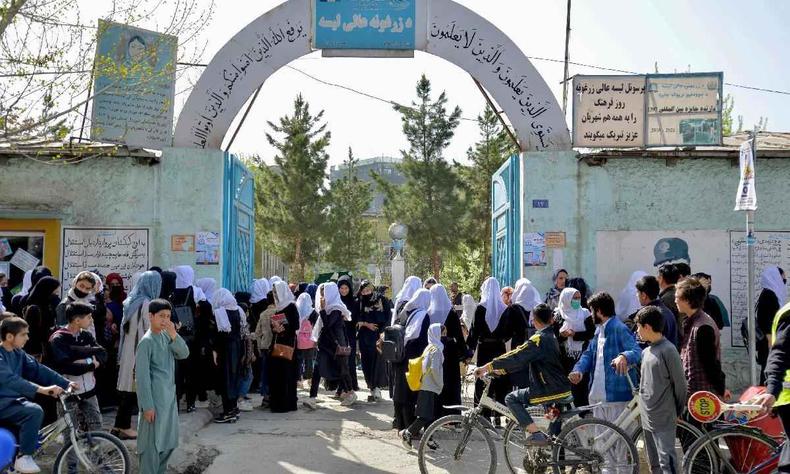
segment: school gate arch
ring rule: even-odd
[[[571,140],[562,110],[546,83],[525,55],[508,36],[491,23],[471,10],[451,0],[417,0],[415,49],[446,59],[469,73],[487,89],[513,125],[522,151],[550,151],[571,150]],[[314,51],[311,45],[313,17],[311,0],[289,0],[257,18],[231,38],[214,56],[196,84],[180,114],[175,130],[174,147],[219,149],[233,120],[254,91],[276,71],[290,62]]]

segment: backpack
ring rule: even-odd
[[[382,356],[386,361],[398,363],[398,362],[402,362],[405,356],[405,329],[402,325],[395,324],[384,329],[384,340],[382,346]]]
[[[315,343],[312,339],[312,333],[313,327],[308,318],[302,322],[297,335],[297,349],[302,350],[311,349],[315,347]]]
[[[194,335],[195,327],[194,314],[193,309],[189,303],[194,300],[192,287],[189,287],[186,296],[182,302],[177,302],[173,301],[173,316],[176,322],[180,323],[182,327],[178,330],[180,335],[185,338],[190,338]]]
[[[423,373],[423,364],[424,360],[427,355],[436,351],[436,347],[429,345],[420,356],[409,360],[408,365],[408,370],[406,374],[406,380],[411,391],[415,392],[421,390],[422,378],[427,372]]]

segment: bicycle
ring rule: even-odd
[[[454,474],[467,472],[495,474],[497,464],[497,452],[491,433],[494,429],[482,413],[486,408],[508,419],[503,438],[506,463],[511,472],[516,473],[522,467],[528,472],[544,472],[548,470],[559,473],[570,467],[575,470],[583,469],[591,473],[610,471],[637,473],[639,468],[637,450],[630,438],[622,429],[606,421],[591,418],[571,420],[563,427],[563,421],[572,419],[585,410],[571,409],[569,400],[543,405],[543,416],[548,411],[552,418],[549,425],[549,443],[545,446],[526,446],[524,432],[510,411],[487,394],[493,377],[484,375],[485,388],[477,407],[451,406],[445,408],[462,410],[462,415],[448,415],[435,421],[425,430],[418,447],[418,460],[421,473],[449,472]]]
[[[781,448],[787,440],[780,445],[775,439],[765,434],[757,428],[743,425],[757,418],[749,415],[759,412],[760,407],[746,403],[726,404],[709,392],[697,392],[689,398],[688,406],[692,416],[702,422],[713,422],[725,412],[730,412],[726,420],[712,424],[713,429],[705,433],[694,443],[690,446],[686,455],[683,459],[683,471],[688,474],[707,473],[712,472],[734,474],[748,473],[753,474],[766,474],[775,470],[778,464]]]
[[[55,422],[42,428],[39,432],[39,440],[34,456],[52,445],[59,443],[58,438],[63,434],[65,441],[56,456],[52,469],[52,473],[107,473],[129,474],[132,472],[129,451],[120,439],[109,433],[97,431],[81,432],[76,425],[68,403],[71,398],[76,396],[69,389],[57,397],[62,409],[63,415]],[[0,466],[0,473],[12,473],[13,459],[8,466]]]

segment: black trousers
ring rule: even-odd
[[[137,397],[135,392],[127,392],[119,391],[119,404],[115,420],[114,427],[118,429],[127,430],[131,428],[131,420],[133,415],[138,411],[137,402]]]
[[[376,382],[377,378],[376,369],[378,353],[375,346],[359,345],[363,372],[368,389],[371,390],[378,387]]]

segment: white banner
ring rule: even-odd
[[[755,183],[755,173],[754,158],[752,144],[752,140],[743,142],[740,148],[740,179],[736,197],[735,211],[752,211],[757,209],[757,203]]]

